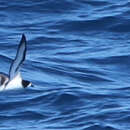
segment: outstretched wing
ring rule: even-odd
[[[9,77],[11,81],[17,74],[19,70],[20,66],[23,62],[25,60],[26,52],[26,38],[24,34],[23,34],[19,45],[17,51],[17,53],[15,59],[12,63],[10,67],[9,73]]]

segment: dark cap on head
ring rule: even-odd
[[[22,84],[24,88],[29,87],[27,86],[31,86],[31,82],[26,80],[22,80]]]

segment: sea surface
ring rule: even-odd
[[[0,130],[130,130],[130,4],[129,0],[49,0],[0,0],[0,71],[8,74],[11,62],[15,57],[21,36],[24,33],[27,39],[27,53],[25,62],[21,67],[21,72],[23,78],[32,82],[34,86],[26,89],[20,89],[0,92]]]

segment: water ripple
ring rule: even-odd
[[[0,93],[0,118],[1,122],[0,127],[3,130],[9,129],[14,130],[25,129],[30,130],[34,129],[43,130],[92,130],[130,130],[129,121],[130,105],[130,98],[129,94],[130,90],[130,66],[130,51],[129,53],[130,45],[129,15],[130,9],[129,10],[130,3],[126,0],[122,1],[88,0],[65,0],[61,1],[50,0],[24,1],[15,0],[11,2],[7,0],[3,1],[0,1],[0,19],[1,17],[0,25],[1,27],[0,32],[0,72],[8,73],[10,65],[15,56],[21,34],[25,33],[27,40],[27,56],[25,61],[20,70],[23,78],[32,82],[35,87],[11,91],[4,91]]]

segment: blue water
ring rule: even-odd
[[[6,91],[0,93],[0,130],[130,130],[130,15],[130,2],[127,0],[120,0],[116,1],[112,0],[56,0],[30,0],[26,1],[16,0],[11,1],[7,0],[0,0],[0,71],[8,73],[10,65],[16,54],[16,52],[22,33],[26,34],[27,40],[27,55],[26,60],[22,66],[21,69],[22,76],[34,84],[34,88]]]

